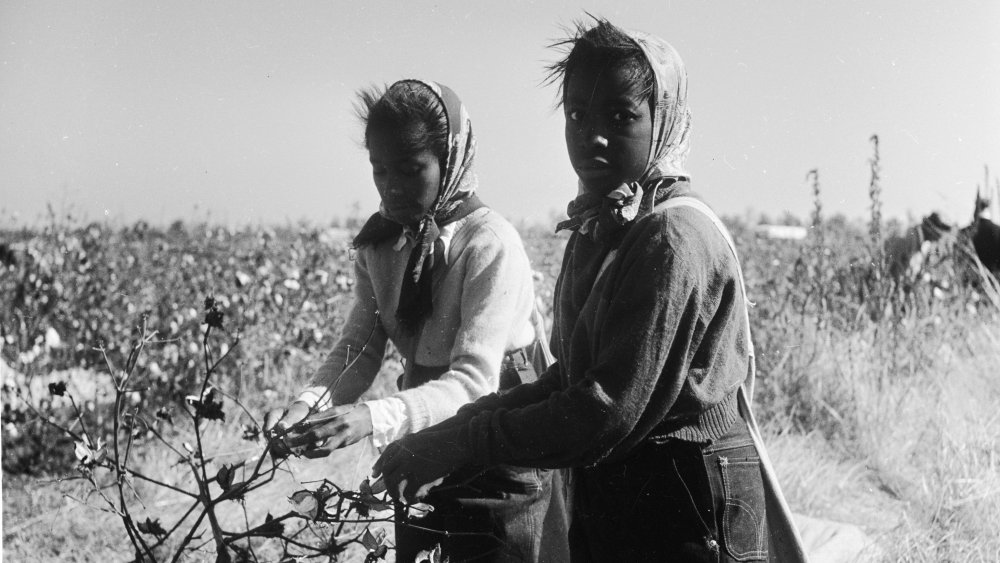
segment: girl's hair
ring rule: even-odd
[[[572,29],[568,30],[569,37],[555,42],[550,46],[564,51],[565,55],[562,59],[548,66],[546,84],[558,83],[560,92],[559,98],[561,102],[565,94],[565,87],[573,73],[578,68],[587,64],[595,64],[623,69],[633,89],[630,93],[644,100],[648,99],[654,91],[655,79],[652,69],[645,55],[636,42],[631,39],[625,31],[611,23],[606,19],[592,16],[595,23],[589,26],[583,22],[575,22]]]
[[[365,126],[364,147],[369,148],[372,131],[390,131],[396,136],[404,151],[416,153],[427,149],[437,155],[443,168],[447,157],[449,132],[446,114],[437,96],[428,88],[420,83],[406,81],[382,88],[372,87],[358,91],[357,115]]]

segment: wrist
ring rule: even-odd
[[[373,427],[374,429],[372,412],[367,404],[362,403],[355,408],[355,416],[360,428],[362,437],[368,437],[373,435]]]

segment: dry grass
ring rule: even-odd
[[[789,419],[773,418],[767,428],[770,448],[794,512],[861,526],[876,543],[863,552],[865,561],[1000,561],[1000,538],[996,532],[1000,517],[1000,389],[996,366],[1000,364],[1000,342],[994,327],[983,325],[934,329],[932,320],[924,327],[900,327],[901,335],[876,334],[876,327],[850,334],[811,333],[818,352],[797,383],[799,391],[822,405],[830,417],[825,429],[796,429]],[[123,561],[130,556],[121,549],[128,543],[115,517],[69,499],[65,495],[83,498],[87,488],[80,482],[45,482],[4,477],[4,555],[6,560]],[[345,485],[361,481],[374,457],[372,452],[356,445],[322,462],[301,462],[250,499],[246,507],[251,519],[288,510],[286,497],[302,483],[325,477]],[[234,459],[251,454],[256,449],[238,439],[240,428],[236,421],[214,427],[208,436],[213,449]],[[140,469],[172,483],[185,478],[186,472],[160,451],[146,450],[141,458]],[[141,487],[148,514],[169,520],[187,508],[174,495]],[[244,517],[239,505],[233,502],[226,515],[236,524]],[[918,359],[900,362],[893,371],[886,355]],[[262,560],[277,553],[259,549]],[[392,378],[391,371],[380,379],[386,386]],[[915,354],[910,347],[923,347],[923,353]],[[359,553],[349,560],[362,560]]]
[[[118,516],[100,509],[104,506],[86,481],[13,476],[3,475],[3,559],[9,561],[130,561],[132,557],[129,540]],[[220,511],[220,519],[226,529],[245,530],[245,520],[258,524],[267,513],[280,514],[289,511],[288,495],[325,478],[344,487],[355,488],[367,475],[376,455],[366,441],[337,452],[323,460],[291,460],[272,482],[248,496],[246,504],[228,503]],[[230,405],[229,411],[234,414],[225,423],[206,423],[205,448],[218,464],[252,460],[262,449],[260,444],[242,440],[242,424],[249,421]],[[254,380],[250,385],[244,384],[242,397],[261,418],[265,408],[283,405],[305,385],[302,373],[290,371],[269,374],[265,381]],[[136,470],[151,478],[190,490],[196,487],[188,468],[178,463],[177,456],[151,441],[146,447],[137,448],[133,463]],[[178,493],[139,481],[134,484],[143,506],[132,510],[137,519],[158,518],[166,526],[176,521],[191,505],[190,501]],[[400,366],[391,360],[385,366],[365,398],[389,393],[394,387]],[[254,544],[256,555],[263,561],[277,561],[282,555],[276,543],[259,542]],[[344,561],[361,561],[365,558],[357,546],[351,546]],[[214,556],[207,551],[183,559],[187,561],[214,560]],[[356,534],[363,530],[362,526],[350,528]],[[373,528],[388,527],[391,535],[391,526],[376,524]]]
[[[857,325],[814,322],[807,314],[776,316],[758,329],[758,339],[778,357],[765,362],[758,393],[770,452],[794,512],[861,526],[875,542],[861,556],[865,561],[1000,561],[1000,387],[1000,334],[996,317],[978,317],[961,308],[931,309],[919,314],[903,314]],[[88,487],[82,482],[55,482],[3,475],[4,559],[11,561],[124,561],[130,559],[126,537],[116,517],[68,498],[85,499]],[[303,483],[325,477],[344,486],[355,486],[368,470],[374,454],[357,445],[321,462],[302,462],[250,497],[246,509],[251,520],[289,509],[286,497]],[[244,379],[238,388],[255,413],[284,402],[302,387],[306,365]],[[256,452],[239,439],[241,419],[211,426],[209,451],[228,453],[233,461]],[[141,450],[137,470],[169,482],[185,479],[187,475],[161,448]],[[174,495],[139,486],[146,510],[137,512],[137,517],[153,516],[169,522],[187,508]],[[396,372],[391,367],[379,378],[373,396],[393,390]],[[986,286],[983,298],[1000,310],[1000,294],[995,286]],[[239,504],[232,503],[225,516],[237,525],[245,518]],[[261,560],[276,560],[276,553],[260,547]],[[357,553],[347,561],[361,561]]]
[[[772,454],[794,511],[859,525],[873,537],[877,545],[866,554],[877,561],[1000,561],[1000,420],[1000,380],[997,376],[1000,348],[994,326],[978,325],[943,339],[932,338],[948,330],[919,332],[902,327],[899,336],[875,335],[873,330],[828,336],[799,389],[808,389],[814,402],[824,405],[831,417],[830,431],[791,431],[777,421],[770,425]],[[886,354],[917,360],[897,363],[895,369]],[[906,350],[920,346],[922,353]]]
[[[4,559],[10,561],[126,561],[131,559],[128,539],[117,516],[100,510],[101,500],[88,494],[89,485],[81,481],[47,481],[22,477],[11,479],[4,475]],[[248,496],[245,508],[236,502],[227,503],[219,513],[226,529],[242,529],[244,518],[260,523],[266,513],[279,514],[289,511],[288,495],[307,484],[325,478],[345,486],[356,486],[366,475],[375,456],[369,447],[361,443],[336,453],[325,460],[309,461],[294,461],[268,485]],[[191,504],[187,499],[171,491],[138,483],[137,488],[144,508],[134,509],[138,519],[159,518],[166,525],[181,516]],[[260,451],[260,446],[240,440],[241,428],[236,421],[216,426],[206,433],[206,450],[215,452],[219,463],[246,459]],[[176,456],[164,453],[163,448],[144,448],[136,462],[137,469],[158,480],[190,488],[193,484],[188,467],[177,464]],[[276,544],[257,543],[254,548],[262,561],[275,561],[281,556]],[[215,560],[207,552],[184,559],[188,561]],[[347,560],[360,560],[364,557],[354,550],[355,556]],[[76,501],[89,499],[89,505]]]

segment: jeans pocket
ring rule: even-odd
[[[719,456],[718,461],[725,496],[722,518],[722,543],[728,554],[737,561],[765,561],[768,554],[766,517],[764,491],[759,458],[743,458],[735,460]]]

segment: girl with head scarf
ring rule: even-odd
[[[535,378],[530,356],[537,337],[531,318],[534,308],[532,271],[517,232],[507,221],[483,204],[476,195],[477,179],[472,167],[476,149],[469,116],[453,90],[433,82],[404,79],[382,92],[362,92],[360,110],[365,126],[365,144],[382,204],[353,241],[357,251],[355,299],[337,344],[308,387],[288,408],[270,413],[264,427],[280,436],[287,451],[317,458],[370,436],[377,447],[445,420],[466,403]],[[452,560],[503,561],[535,561],[542,549],[539,534],[549,502],[551,472],[493,464],[488,468],[469,463],[426,500],[435,510],[417,522],[397,521],[395,542],[397,561],[412,561],[418,553],[439,544]],[[374,381],[390,340],[404,359],[404,372],[398,381],[399,392],[385,398],[354,404]]]
[[[600,19],[565,42],[570,54],[553,67],[553,77],[561,80],[567,152],[579,179],[578,196],[568,205],[569,218],[556,228],[571,231],[556,289],[551,345],[556,361],[537,381],[464,407],[453,420],[407,437],[386,450],[375,465],[391,492],[406,497],[460,465],[506,463],[528,466],[571,469],[573,496],[570,542],[573,561],[759,561],[768,559],[769,533],[761,448],[756,448],[747,398],[753,379],[752,348],[742,275],[729,236],[709,208],[692,194],[684,164],[688,153],[691,117],[687,102],[687,76],[680,58],[673,48],[657,36],[622,30]]]

